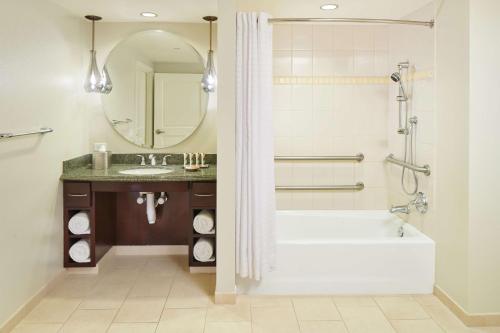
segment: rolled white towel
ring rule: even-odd
[[[85,240],[80,240],[71,246],[69,250],[69,255],[73,261],[77,262],[78,263],[87,263],[91,261],[90,258],[90,247],[87,241]]]
[[[68,227],[71,232],[76,235],[89,234],[90,234],[90,221],[88,213],[86,212],[81,211],[73,216],[68,223]]]
[[[200,234],[213,234],[215,233],[215,229],[214,216],[213,212],[208,210],[203,210],[197,214],[194,219],[193,223],[193,227],[196,232]]]
[[[193,248],[193,255],[196,260],[202,262],[211,262],[215,261],[214,252],[214,244],[213,240],[205,238],[200,238],[196,243]]]

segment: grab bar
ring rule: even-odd
[[[52,128],[44,127],[43,127],[39,129],[41,130],[27,132],[11,133],[13,132],[4,133],[0,133],[0,139],[12,138],[15,137],[31,135],[38,134],[43,134],[50,133],[54,131]]]
[[[386,162],[387,162],[401,166],[407,168],[416,172],[419,172],[425,174],[426,176],[430,176],[431,172],[430,167],[429,165],[420,166],[408,163],[404,161],[395,158],[393,154],[391,154],[386,157]]]
[[[124,119],[126,120],[111,120],[112,125],[116,126],[117,125],[121,124],[125,124],[133,122],[133,120],[129,118]]]
[[[296,190],[299,191],[362,191],[365,187],[364,182],[360,182],[354,185],[339,185],[317,186],[276,186],[275,190],[280,191]]]
[[[364,160],[364,154],[360,153],[359,154],[352,156],[275,156],[275,161],[355,161],[360,162]]]

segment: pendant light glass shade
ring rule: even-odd
[[[91,49],[90,54],[91,54],[89,67],[87,75],[85,80],[84,87],[85,90],[90,93],[97,92],[101,92],[102,88],[102,79],[101,74],[98,67],[96,59],[96,51]]]
[[[217,77],[214,63],[213,58],[213,51],[211,50],[208,52],[207,63],[202,80],[202,87],[204,91],[208,93],[215,92],[215,91],[217,84]]]
[[[214,54],[212,48],[212,23],[218,19],[214,16],[206,16],[202,18],[210,23],[210,46],[207,58],[207,62],[202,79],[201,84],[203,90],[207,93],[211,93],[215,92],[217,84],[217,78],[214,60]]]
[[[105,65],[102,72],[101,79],[101,92],[105,94],[109,94],[112,90],[113,89],[113,85],[107,69],[106,65]]]

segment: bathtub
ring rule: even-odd
[[[307,294],[361,294],[365,295],[384,294],[432,294],[434,284],[435,242],[409,224],[405,224],[400,218],[385,211],[277,211],[277,264],[275,270],[269,273],[258,283],[242,279],[238,280],[238,288],[240,293],[277,295],[284,294],[294,295]],[[403,237],[399,236],[403,230]]]

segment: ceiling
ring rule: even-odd
[[[276,17],[336,17],[359,18],[373,18],[400,19],[430,3],[434,0],[238,0],[240,10],[247,11],[265,11]],[[322,4],[338,4],[339,8],[333,11],[324,11],[319,8]]]
[[[217,15],[217,0],[50,0],[67,9],[75,15],[83,17],[88,14],[101,15],[105,21],[126,22],[149,22],[153,21],[170,22],[203,22],[202,17],[208,15]],[[265,11],[276,17],[351,17],[400,19],[434,0],[237,0],[239,9],[243,11]],[[332,11],[319,10],[319,6],[326,3],[335,3],[340,5],[339,9]],[[149,11],[159,14],[157,18],[143,18],[139,13]]]
[[[217,0],[49,0],[68,10],[75,15],[83,17],[88,14],[93,14],[102,16],[105,21],[112,22],[153,22],[157,21],[166,22],[204,22],[201,17],[209,15],[217,15]],[[153,12],[159,15],[155,18],[145,18],[140,15],[141,12]]]

